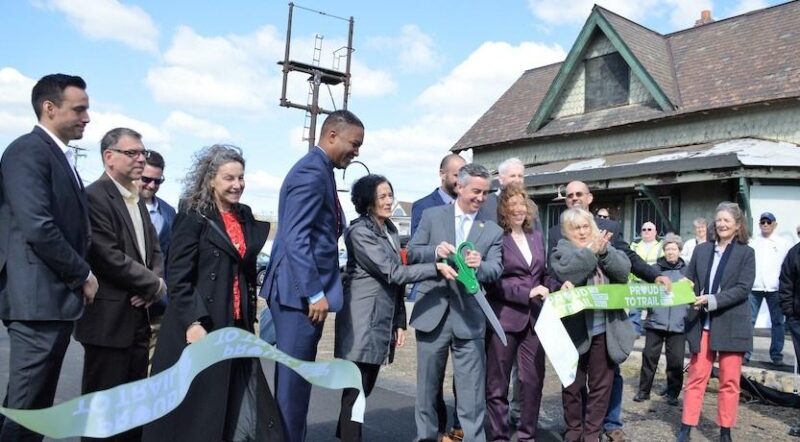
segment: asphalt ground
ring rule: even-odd
[[[406,348],[399,349],[394,364],[383,368],[376,387],[368,400],[364,436],[364,441],[409,442],[415,438],[414,401],[416,393],[415,342],[412,329],[408,331]],[[630,440],[652,442],[675,441],[675,433],[680,421],[680,406],[670,406],[654,393],[650,401],[638,403],[632,401],[638,382],[640,355],[636,350],[622,366],[625,383],[623,414],[626,432]],[[739,441],[800,441],[787,435],[788,426],[800,423],[800,410],[754,403],[741,405],[737,427],[733,431],[733,439]],[[315,387],[312,392],[307,441],[336,441],[334,434],[338,417],[340,392]],[[545,442],[561,440],[560,434],[563,430],[560,384],[548,365],[537,440]],[[73,341],[70,345],[63,367],[56,398],[57,403],[78,396],[80,387],[83,351],[80,345]],[[718,441],[718,428],[714,421],[716,414],[716,385],[713,379],[706,394],[701,424],[693,433],[693,441]],[[769,364],[757,361],[768,360],[769,338],[760,336],[756,338],[755,365],[747,369],[770,374]],[[332,359],[334,317],[329,317],[319,349],[319,359]],[[8,379],[8,337],[3,327],[0,331],[0,386]],[[655,379],[654,392],[664,385],[663,367]],[[787,361],[792,359],[791,341],[787,338],[784,353]],[[264,366],[271,381],[273,368],[273,362],[265,362]],[[448,365],[446,392],[450,392],[451,372]],[[452,408],[452,395],[446,393],[446,400]],[[644,338],[637,340],[637,350],[643,346]]]

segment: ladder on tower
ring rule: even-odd
[[[303,136],[303,141],[308,141],[311,139],[310,132],[312,116],[311,109],[314,105],[314,92],[315,86],[314,82],[319,80],[317,80],[313,77],[309,79],[309,85],[307,101],[308,110],[306,110],[304,121]],[[312,65],[319,68],[321,57],[322,42],[324,37],[320,34],[316,34],[312,60]]]

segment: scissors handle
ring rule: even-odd
[[[455,254],[451,256],[458,269],[458,274],[456,279],[462,283],[468,293],[473,295],[479,291],[480,287],[477,278],[475,270],[468,266],[464,258],[463,252],[465,249],[470,250],[475,250],[475,246],[472,242],[466,241],[459,245]]]

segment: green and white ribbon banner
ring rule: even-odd
[[[566,387],[575,380],[579,355],[560,319],[588,309],[601,310],[665,307],[695,303],[695,296],[689,281],[672,283],[672,292],[667,292],[664,286],[656,284],[637,283],[633,284],[613,284],[579,287],[552,293],[547,297],[535,326],[535,330],[545,351],[561,382]]]
[[[84,436],[99,438],[108,437],[156,420],[177,407],[185,397],[192,380],[204,369],[220,361],[236,358],[263,358],[279,362],[292,369],[312,384],[331,389],[355,388],[360,391],[351,416],[353,421],[363,422],[365,403],[360,372],[352,362],[339,359],[321,362],[307,362],[289,356],[245,330],[230,327],[214,331],[200,341],[186,347],[177,363],[168,369],[148,378],[78,397],[46,409],[32,410],[19,410],[0,407],[0,413],[31,430],[51,438],[62,438]]]

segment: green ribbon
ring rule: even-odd
[[[456,265],[458,272],[456,280],[462,283],[468,293],[474,295],[480,290],[480,287],[475,270],[467,265],[462,251],[466,249],[470,251],[475,250],[475,247],[473,243],[469,241],[465,241],[458,246],[456,253],[451,255],[451,257]]]
[[[579,355],[560,319],[580,312],[586,309],[600,310],[668,307],[694,303],[696,299],[691,284],[686,281],[672,283],[672,291],[668,293],[663,285],[642,283],[628,284],[612,284],[578,287],[549,294],[543,306],[534,328],[549,360],[564,387],[573,383],[575,379]]]
[[[290,368],[312,384],[331,389],[354,388],[360,390],[351,418],[357,422],[363,422],[365,403],[360,372],[354,363],[339,359],[321,362],[307,362],[289,356],[245,330],[229,327],[212,332],[200,341],[185,348],[176,364],[166,370],[148,378],[78,397],[46,409],[30,410],[9,409],[0,407],[0,413],[30,430],[55,439],[83,436],[98,438],[105,438],[151,422],[165,415],[177,407],[184,399],[192,381],[202,370],[220,361],[236,358],[263,358],[279,362]]]
[[[578,287],[549,294],[547,298],[560,317],[570,316],[586,309],[593,309],[597,310],[666,307],[694,303],[696,299],[692,286],[686,281],[672,283],[672,292],[667,292],[665,286],[658,284],[637,283],[627,284],[610,284]]]

